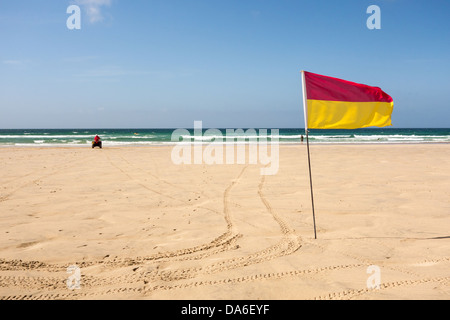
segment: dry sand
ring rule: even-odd
[[[0,299],[450,299],[450,144],[423,145],[332,145],[311,147],[318,240],[314,239],[306,150],[304,145],[280,146],[280,167],[277,175],[260,176],[261,165],[174,165],[171,160],[171,147],[119,148],[0,148]],[[71,275],[66,271],[70,265],[78,265],[81,276],[80,289],[69,290],[67,281]],[[371,264],[379,267],[379,289],[368,289],[367,284]]]

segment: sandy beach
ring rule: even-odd
[[[311,145],[311,155],[318,240],[314,239],[306,145],[280,145],[279,168],[277,175],[260,175],[261,164],[206,165],[175,165],[171,160],[172,147],[78,148],[0,148],[0,299],[281,299],[450,299],[450,144],[373,145]],[[70,287],[74,274],[68,273],[70,265],[79,268],[80,281],[78,288]],[[368,287],[368,278],[379,280],[377,288]],[[371,273],[370,265],[378,267],[379,272]]]

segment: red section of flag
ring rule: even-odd
[[[392,102],[393,100],[390,96],[377,87],[373,87],[340,79],[307,72],[305,72],[306,87],[308,100],[342,101],[353,102]]]

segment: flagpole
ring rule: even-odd
[[[311,196],[312,206],[313,219],[314,227],[314,236],[316,240],[317,238],[316,226],[315,215],[314,203],[313,186],[312,179],[311,162],[310,157],[309,138],[309,134],[307,122],[308,117],[307,110],[307,95],[306,88],[305,73],[302,69],[301,73],[302,75],[302,80],[303,102],[304,108],[305,130],[307,144],[308,162],[309,171],[310,183]]]

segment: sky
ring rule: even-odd
[[[393,128],[450,127],[450,1],[442,0],[219,0],[0,0],[0,129],[29,128],[192,128],[195,121],[203,121],[203,128],[304,128],[301,70],[380,87],[394,98]],[[366,22],[373,15],[366,11],[371,4],[380,7],[381,29],[369,29]],[[67,23],[74,13],[66,11],[71,4],[80,7],[80,29],[69,29]]]

